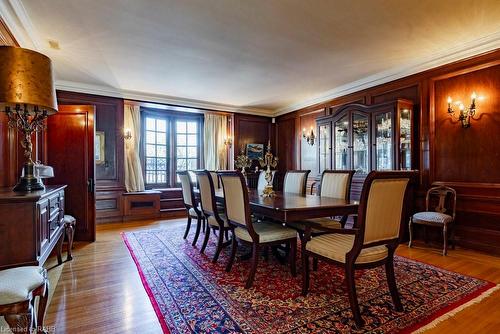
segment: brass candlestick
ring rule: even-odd
[[[235,163],[234,163],[236,168],[241,168],[241,172],[246,180],[247,180],[245,168],[251,167],[252,162],[251,161],[247,155],[245,155],[243,150],[241,150],[239,155],[235,158]]]
[[[268,141],[267,150],[266,154],[265,154],[264,158],[259,159],[259,162],[262,168],[266,167],[265,175],[265,179],[267,183],[263,190],[261,196],[266,197],[273,197],[275,194],[272,184],[272,174],[271,167],[274,168],[278,165],[278,158],[273,156],[271,152],[271,148],[270,141]]]

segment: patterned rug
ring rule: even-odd
[[[213,234],[204,256],[199,254],[199,248],[191,247],[192,233],[186,241],[182,239],[183,227],[174,227],[165,229],[140,231],[123,234],[123,238],[137,266],[141,278],[165,333],[331,333],[364,332],[381,333],[412,332],[453,311],[467,302],[474,302],[490,293],[496,286],[492,283],[448,271],[401,257],[395,257],[395,269],[398,286],[405,312],[395,312],[388,290],[383,268],[358,271],[356,279],[357,292],[363,318],[366,323],[361,332],[355,329],[349,305],[342,268],[320,262],[319,270],[311,273],[311,287],[308,297],[301,296],[300,260],[297,264],[300,272],[296,278],[291,277],[288,265],[282,265],[271,255],[268,261],[260,260],[253,288],[246,290],[244,286],[250,263],[237,258],[230,273],[226,273],[224,269],[229,253],[229,248],[224,249],[217,264],[212,264],[211,260],[215,247]]]

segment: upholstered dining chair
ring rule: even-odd
[[[234,227],[232,236],[231,253],[230,258],[226,267],[226,271],[230,272],[235,258],[238,242],[245,243],[252,246],[252,265],[246,283],[245,288],[250,288],[253,284],[261,248],[285,243],[290,246],[289,259],[290,268],[292,276],[296,276],[296,267],[295,260],[296,256],[297,240],[296,231],[290,228],[282,226],[281,224],[264,221],[257,223],[252,223],[249,203],[248,190],[243,175],[238,171],[222,171],[218,173],[221,179],[224,193],[225,204],[225,208],[229,224]]]
[[[283,193],[292,193],[299,194],[304,196],[306,193],[307,184],[307,180],[310,170],[291,170],[286,172],[284,179],[283,188]]]
[[[216,171],[209,171],[210,175],[212,178],[213,183],[214,187],[216,190],[221,188],[218,176]]]
[[[322,174],[317,193],[318,196],[341,198],[346,200],[350,200],[350,195],[352,180],[355,170],[325,170]],[[331,217],[326,217],[314,219],[308,219],[307,222],[313,222],[322,226],[328,227],[343,228],[348,217],[346,216],[338,220]],[[305,223],[300,221],[288,223],[290,226],[298,230],[298,231],[301,236],[305,230]],[[313,227],[312,231],[312,235],[318,234],[323,232]]]
[[[401,226],[405,212],[405,204],[409,194],[410,185],[418,174],[413,171],[373,171],[368,174],[363,186],[358,213],[358,222],[357,227],[350,229],[344,229],[324,228],[325,232],[330,232],[310,239],[310,227],[307,228],[302,248],[303,270],[303,295],[307,295],[309,287],[309,280],[310,270],[309,257],[318,258],[324,261],[344,266],[350,305],[356,325],[361,328],[363,323],[356,293],[354,273],[356,269],[373,268],[384,264],[390,293],[396,310],[401,312],[403,308],[398,292],[395,279],[393,257],[402,234]]]
[[[428,226],[433,226],[442,228],[443,232],[443,255],[447,256],[448,240],[448,230],[451,229],[453,242],[453,223],[455,219],[456,203],[456,191],[452,188],[445,186],[436,186],[428,189],[426,196],[426,207],[425,211],[416,213],[410,217],[409,224],[409,236],[410,238],[408,246],[411,247],[413,239],[413,232],[412,230],[413,224],[418,224]],[[430,207],[433,200],[437,202],[433,212]],[[451,247],[454,248],[454,242]]]
[[[178,171],[177,174],[181,182],[182,192],[184,204],[186,208],[187,212],[188,219],[186,229],[183,238],[186,239],[188,235],[191,225],[192,219],[196,219],[197,223],[196,229],[195,236],[191,245],[195,246],[199,236],[202,223],[204,223],[204,217],[194,195],[193,187],[190,174],[188,171]]]
[[[219,230],[217,247],[212,262],[216,262],[224,245],[224,236],[226,232],[234,228],[227,222],[227,218],[225,214],[220,212],[220,208],[217,204],[215,196],[215,187],[212,175],[212,173],[205,170],[195,172],[197,177],[200,195],[200,199],[201,209],[208,225],[205,231],[205,238],[200,252],[204,253],[209,240],[210,233],[210,229]]]
[[[49,283],[46,270],[42,267],[34,266],[26,266],[8,269],[0,271],[0,316],[3,316],[13,333],[43,333],[43,324],[46,306],[47,307]],[[36,308],[36,297],[40,297]]]

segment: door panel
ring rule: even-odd
[[[47,118],[47,163],[54,168],[54,178],[49,179],[51,184],[66,184],[65,207],[66,214],[74,215],[76,222],[75,240],[95,241],[95,187],[89,187],[89,182],[93,186],[95,173],[94,160],[94,119],[95,107],[88,105],[60,105],[58,113]]]

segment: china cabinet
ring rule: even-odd
[[[318,175],[326,169],[355,169],[357,176],[365,175],[372,170],[391,170],[395,169],[406,170],[412,169],[416,164],[412,155],[414,149],[413,106],[411,101],[400,99],[393,101],[375,105],[349,104],[341,107],[331,115],[321,117],[317,119],[318,147]]]

